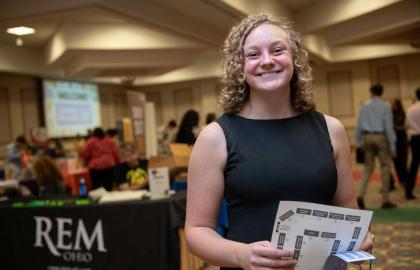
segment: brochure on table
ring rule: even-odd
[[[369,253],[357,251],[363,241],[368,230],[372,217],[372,211],[361,210],[331,206],[319,204],[290,201],[280,201],[273,229],[271,243],[273,247],[290,250],[294,252],[294,257],[298,262],[294,270],[305,269],[319,270],[324,269],[327,260],[329,256],[336,256],[347,262],[363,261],[376,258]]]
[[[168,167],[157,167],[155,168],[151,168],[148,170],[150,195],[151,199],[157,199],[167,197],[170,195],[170,184],[169,171]]]

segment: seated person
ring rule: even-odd
[[[14,179],[21,180],[24,176],[25,170],[29,162],[28,162],[30,155],[30,147],[28,143],[23,135],[17,137],[14,141],[6,145],[5,149],[6,153],[4,165],[5,171],[5,179]]]
[[[116,179],[119,190],[133,190],[144,189],[148,187],[148,183],[147,168],[148,160],[139,159],[137,153],[133,153],[126,158],[124,163],[118,164],[116,172]]]
[[[63,183],[63,178],[58,168],[54,162],[52,158],[44,154],[37,157],[33,165],[33,167],[39,188],[39,195],[62,195],[67,194]]]
[[[55,159],[58,158],[65,157],[65,152],[64,147],[62,143],[58,138],[52,140],[49,148],[50,148],[49,150],[51,157]]]

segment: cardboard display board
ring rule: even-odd
[[[151,168],[164,167],[168,167],[170,174],[172,180],[178,173],[187,171],[189,159],[191,152],[191,147],[186,144],[174,143],[169,146],[172,156],[167,157],[163,156],[153,156],[149,158],[149,163],[148,167]]]

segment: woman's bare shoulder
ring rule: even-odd
[[[199,134],[197,141],[199,143],[204,143],[202,142],[209,143],[220,143],[225,140],[225,138],[223,130],[220,125],[216,122],[212,122],[202,129],[202,130]]]
[[[329,115],[324,114],[325,119],[327,124],[328,129],[330,133],[330,134],[335,135],[342,134],[340,133],[345,132],[345,129],[342,123],[336,118]]]

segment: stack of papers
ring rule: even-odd
[[[149,196],[149,192],[146,190],[137,190],[133,191],[129,190],[131,191],[117,191],[107,192],[102,195],[99,199],[99,203],[105,203],[122,201],[135,200],[139,200],[143,198],[145,196]]]
[[[18,181],[16,180],[3,180],[5,181],[0,181],[0,188],[11,189],[18,189],[19,187]]]

